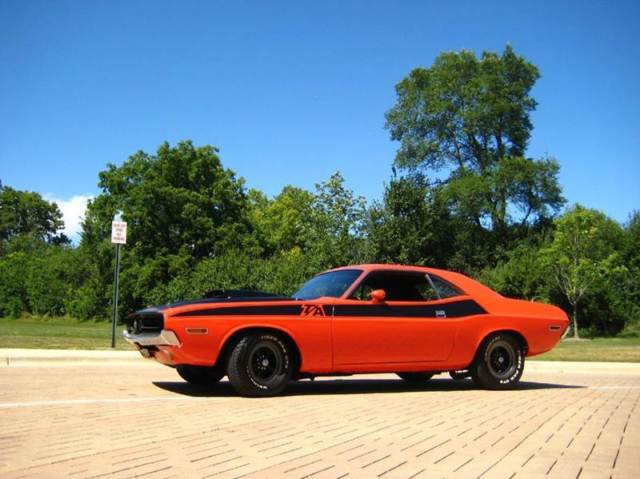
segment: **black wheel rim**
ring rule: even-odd
[[[282,355],[275,345],[263,342],[256,345],[251,352],[249,359],[249,364],[248,371],[254,381],[263,384],[267,383],[281,373],[283,366]]]
[[[510,377],[515,371],[517,366],[515,349],[510,344],[505,341],[497,341],[491,345],[487,355],[489,369],[494,376],[500,379],[504,379]]]

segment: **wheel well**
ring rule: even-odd
[[[513,330],[506,329],[502,330],[493,331],[487,334],[478,345],[476,352],[479,351],[481,345],[485,341],[490,337],[494,335],[499,333],[508,334],[514,337],[519,341],[523,348],[524,356],[526,356],[529,348],[528,344],[525,338],[522,334],[517,331]]]
[[[276,335],[285,342],[292,354],[294,370],[294,374],[298,372],[302,361],[301,354],[299,349],[296,343],[290,335],[284,331],[276,328],[262,327],[248,327],[237,331],[228,337],[220,351],[216,363],[216,367],[221,367],[226,371],[226,361],[234,347],[240,339],[248,334],[270,333]]]

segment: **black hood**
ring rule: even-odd
[[[267,292],[244,289],[230,290],[221,289],[207,292],[204,298],[200,299],[182,301],[146,309],[151,310],[161,311],[165,309],[194,304],[205,304],[228,303],[243,302],[252,301],[250,302],[288,300],[292,298]]]
[[[127,316],[123,321],[130,327],[136,319],[140,319],[141,330],[162,330],[163,322],[162,310],[186,305],[205,304],[231,303],[244,302],[264,302],[290,300],[293,298],[266,292],[245,289],[233,290],[226,290],[222,289],[211,291],[206,293],[205,298],[178,302],[162,305],[148,307],[134,312]]]

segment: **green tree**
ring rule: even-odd
[[[263,194],[254,190],[250,190],[251,210],[250,217],[256,237],[262,246],[262,254],[265,258],[299,249],[307,261],[314,265],[316,271],[330,267],[363,261],[370,256],[366,239],[367,227],[367,209],[365,199],[356,195],[345,186],[345,181],[341,173],[337,172],[325,181],[317,184],[314,192],[287,185],[275,198],[269,199]]]
[[[640,271],[640,211],[635,210],[631,215],[624,229],[625,233],[624,249],[623,257],[626,265],[631,269],[636,271]]]
[[[11,252],[0,257],[0,317],[17,317],[29,311],[29,305],[26,287],[25,274],[28,265],[29,255],[24,252]]]
[[[549,302],[554,284],[550,279],[544,264],[540,259],[540,250],[549,244],[545,237],[533,236],[506,253],[506,258],[494,267],[483,270],[479,277],[480,281],[486,284],[505,296],[535,301]]]
[[[111,165],[99,174],[102,193],[88,204],[80,248],[93,256],[97,273],[96,282],[102,295],[88,302],[104,312],[110,303],[113,264],[113,248],[109,241],[111,223],[115,210],[122,210],[124,219],[128,222],[127,245],[123,248],[121,281],[123,310],[132,310],[151,301],[150,293],[159,285],[166,284],[195,266],[198,261],[220,255],[230,250],[257,251],[257,243],[252,236],[252,228],[249,218],[249,203],[242,179],[237,178],[232,171],[223,167],[214,146],[195,147],[190,141],[183,141],[173,147],[166,143],[160,146],[155,155],[139,152],[131,156],[120,166]]]
[[[72,291],[68,280],[71,275],[73,250],[68,246],[69,240],[60,231],[64,226],[61,212],[55,203],[44,200],[39,193],[16,190],[0,183],[0,316],[9,316],[16,317],[25,313],[31,313],[51,315],[65,313],[65,303]]]
[[[16,237],[28,235],[44,241],[55,243],[67,243],[67,238],[60,231],[64,226],[61,212],[55,203],[44,200],[39,193],[16,190],[0,183],[0,243],[4,243]],[[0,245],[0,254],[3,247]]]
[[[421,174],[399,177],[394,174],[390,182],[385,188],[383,202],[374,204],[370,210],[369,239],[373,246],[377,261],[397,263],[430,265],[437,267],[445,267],[447,261],[453,253],[455,240],[448,210],[436,193],[434,189],[430,188],[425,178]]]
[[[623,235],[620,226],[600,212],[577,205],[556,220],[556,227],[552,242],[540,252],[552,277],[570,305],[572,312],[573,334],[575,338],[579,338],[578,323],[579,307],[588,294],[600,289],[615,287],[616,281],[625,272],[625,268],[621,265],[619,253],[622,247]]]
[[[401,142],[394,161],[397,166],[410,172],[425,171],[447,200],[452,211],[460,218],[494,232],[498,242],[504,242],[510,225],[524,225],[552,215],[564,204],[557,178],[559,167],[555,160],[526,158],[526,150],[532,128],[530,114],[537,105],[530,92],[539,76],[538,69],[507,46],[501,55],[485,51],[479,60],[474,53],[466,50],[440,54],[430,68],[416,68],[396,86],[397,102],[386,116],[392,139]]]
[[[188,140],[171,147],[168,143],[162,144],[155,155],[139,152],[133,155],[119,167],[112,164],[99,174],[102,193],[89,204],[84,226],[83,240],[102,240],[108,237],[114,212],[118,209],[123,210],[123,216],[129,224],[128,248],[136,248],[138,253],[145,257],[161,254],[180,254],[185,247],[191,257],[203,258],[237,245],[248,237],[250,225],[247,216],[247,200],[243,179],[238,179],[232,171],[223,167],[217,154],[217,148],[211,146],[195,147]]]
[[[249,190],[249,197],[252,203],[250,217],[256,234],[264,248],[266,256],[281,251],[288,251],[294,248],[306,249],[311,246],[314,226],[313,221],[313,213],[314,195],[306,190],[288,185],[274,198],[270,200],[262,193],[256,190]]]
[[[6,254],[0,258],[0,316],[16,317],[27,313],[50,316],[76,313],[72,305],[75,300],[79,289],[85,285],[89,276],[90,263],[80,256],[78,250],[68,245],[49,244],[31,236],[20,236],[8,241]]]
[[[257,258],[243,251],[231,250],[224,254],[198,262],[194,269],[183,273],[175,277],[167,284],[159,284],[150,292],[149,297],[152,303],[162,303],[173,302],[178,300],[200,298],[210,291],[220,289],[255,289],[284,295],[288,295],[295,291],[304,281],[317,272],[310,266],[311,262],[299,248],[295,247],[288,251],[279,252],[268,258]]]
[[[313,226],[311,255],[317,262],[318,270],[322,269],[367,261],[371,256],[366,239],[367,214],[366,201],[363,196],[357,196],[345,186],[343,177],[340,172],[336,172],[326,181],[316,184],[316,190],[312,207],[312,218]]]
[[[25,285],[28,301],[28,311],[34,314],[46,316],[61,316],[69,313],[69,306],[76,294],[77,289],[86,281],[86,264],[79,257],[75,249],[69,246],[43,245],[34,255],[30,256],[25,269]]]
[[[629,313],[628,322],[630,328],[640,329],[640,226],[640,211],[636,210],[630,215],[630,219],[625,226],[624,231],[625,240],[622,254],[624,264],[628,270],[626,294],[626,304],[625,311]]]

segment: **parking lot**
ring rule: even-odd
[[[476,390],[470,381],[455,382],[443,375],[420,387],[409,387],[392,375],[361,376],[304,381],[293,385],[283,397],[264,399],[237,398],[225,381],[210,389],[197,389],[182,382],[173,370],[142,360],[115,365],[81,364],[1,367],[0,375],[0,477],[123,477],[181,478],[202,477],[270,477],[321,478],[358,477],[408,478],[417,477],[524,477],[640,477],[640,369],[635,365],[593,365],[562,363],[529,363],[520,390],[501,392]]]

